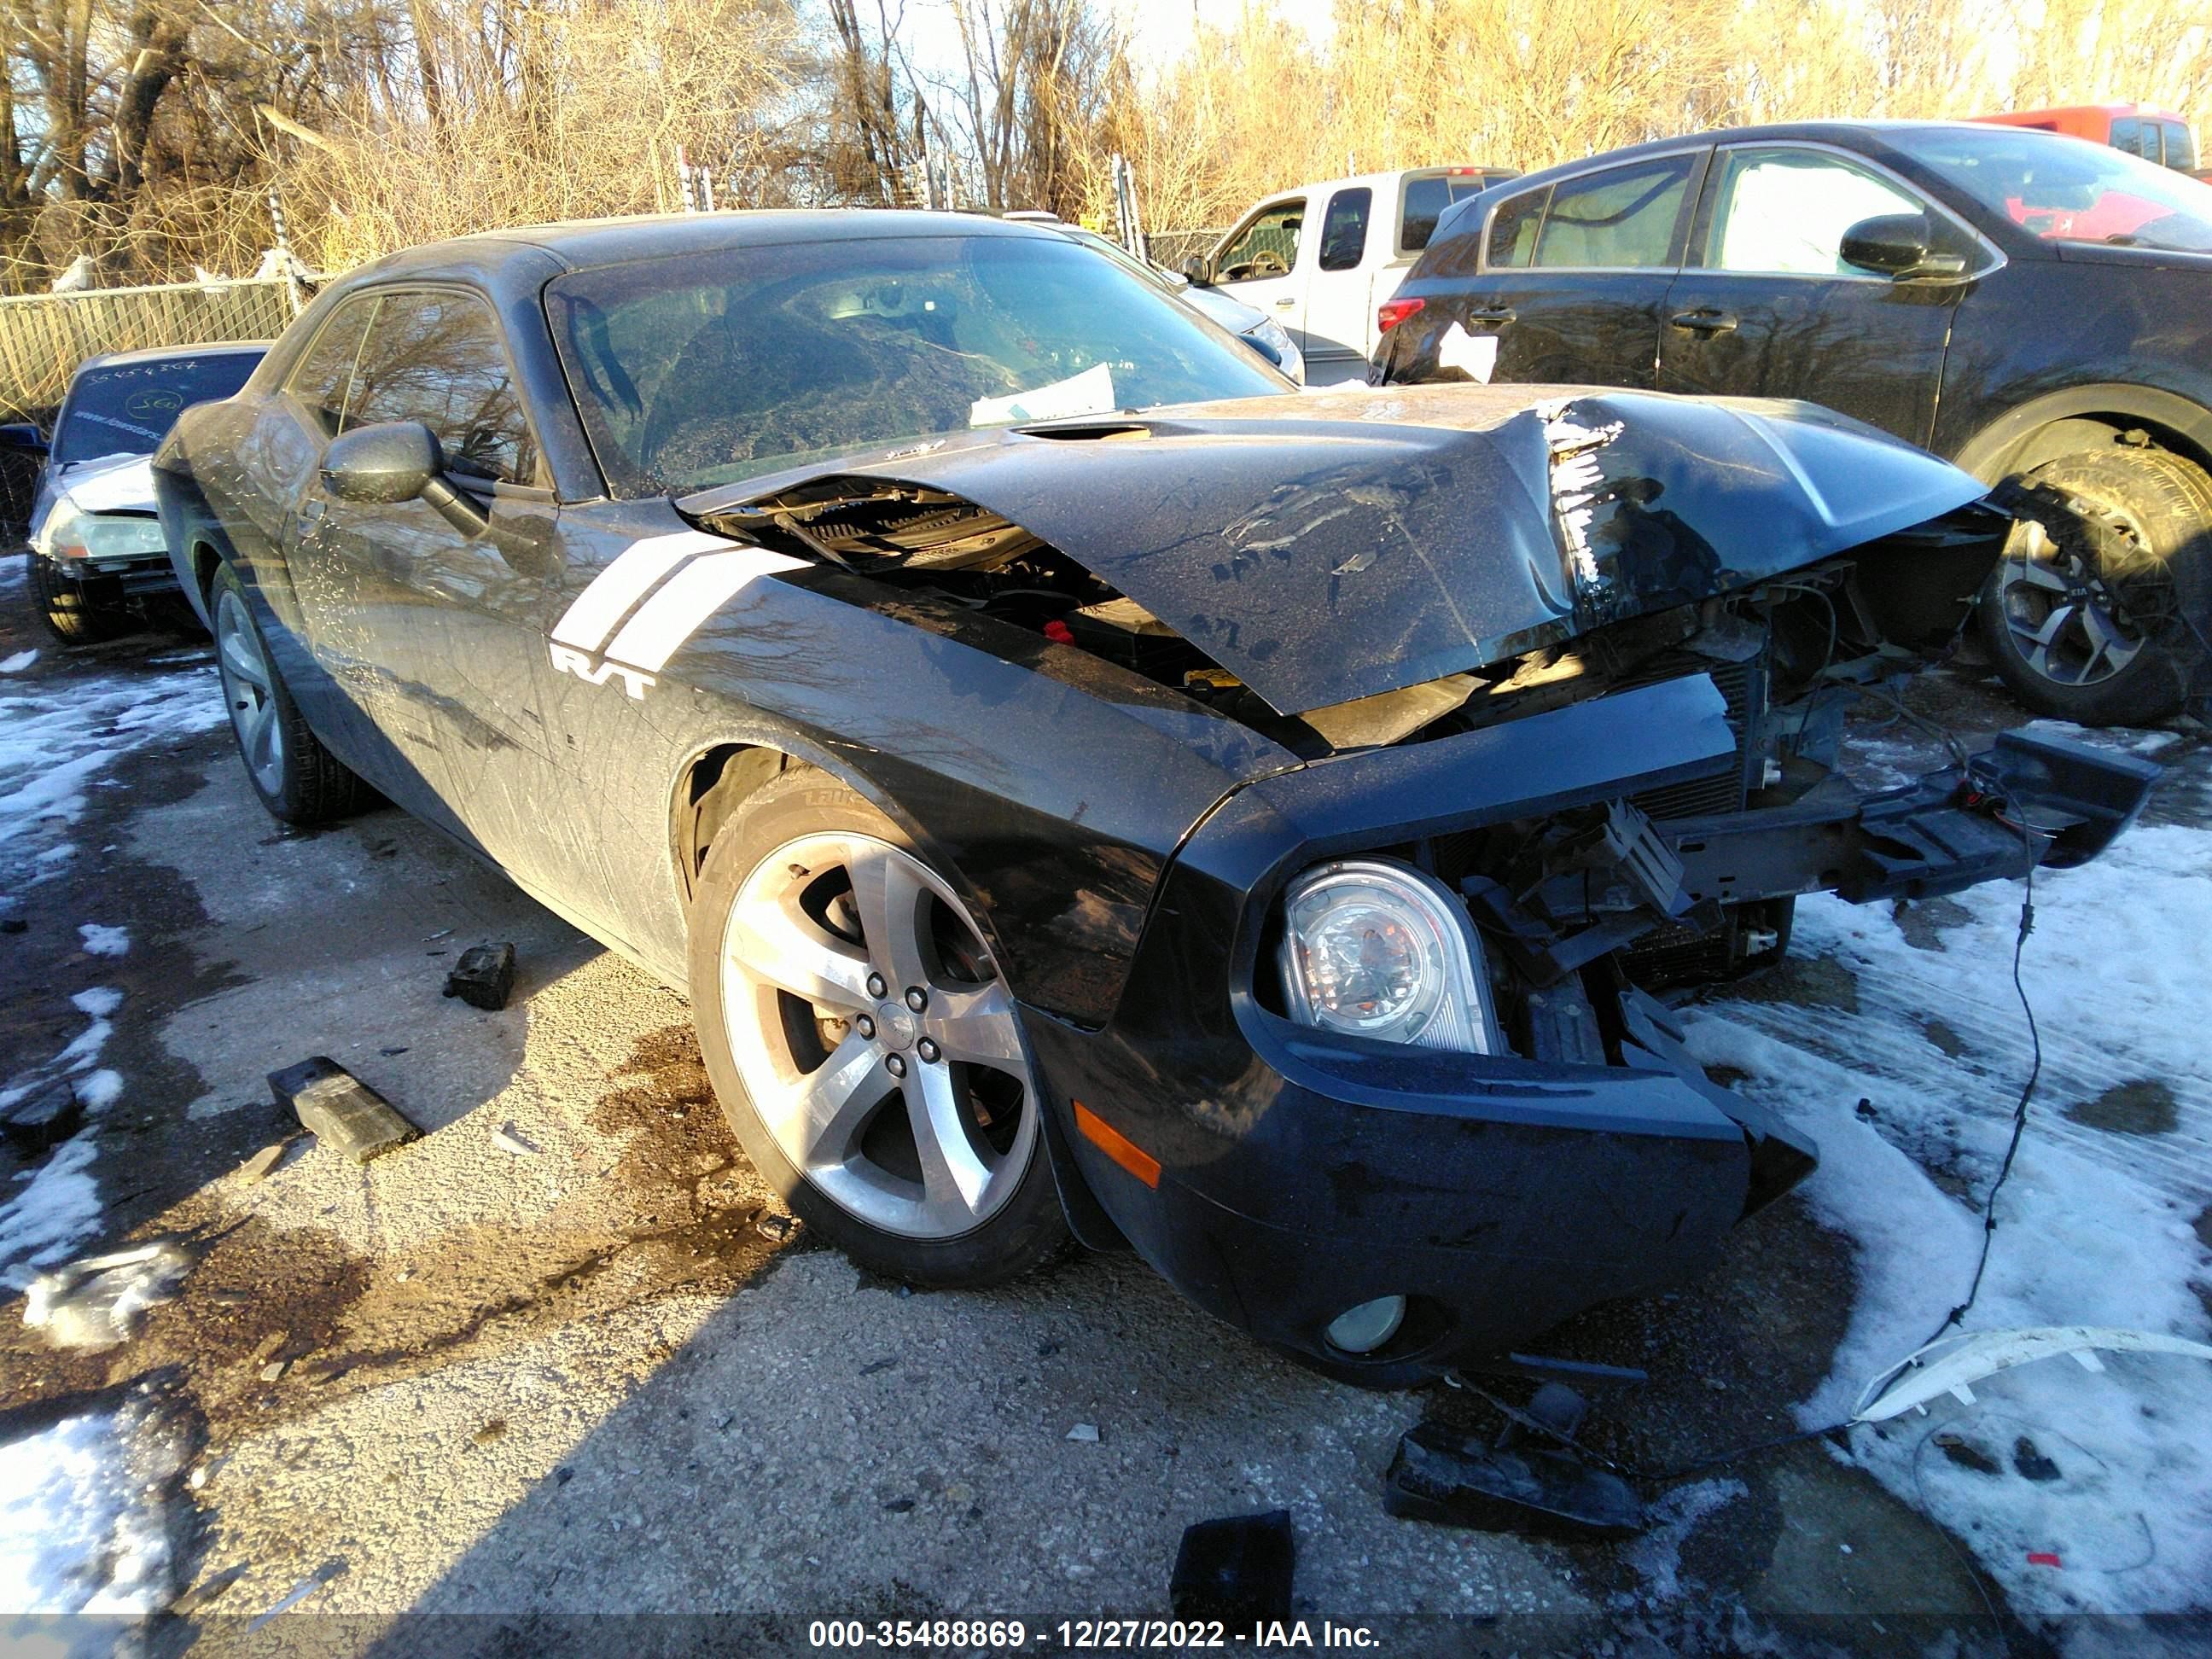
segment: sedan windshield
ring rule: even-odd
[[[82,372],[71,387],[51,455],[57,466],[106,455],[153,453],[184,410],[191,404],[229,398],[240,388],[261,360],[258,351],[222,351],[211,354],[104,366]]]
[[[2195,252],[2212,252],[2212,186],[2107,146],[2058,135],[1993,129],[1915,135],[1899,146],[1985,207],[2046,240],[2104,243]]]
[[[592,269],[559,279],[548,289],[548,309],[568,374],[603,469],[617,494],[685,493],[769,472],[805,459],[983,427],[1289,392],[1230,337],[1134,273],[1055,235],[820,240],[738,248]]]

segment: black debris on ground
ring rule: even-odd
[[[1255,1515],[1215,1519],[1192,1524],[1183,1533],[1170,1581],[1170,1597],[1173,1615],[1179,1620],[1218,1620],[1233,1626],[1248,1627],[1264,1621],[1280,1621],[1291,1619],[1295,1564],[1295,1541],[1290,1512],[1279,1510]]]
[[[513,943],[474,945],[466,950],[447,975],[443,994],[448,997],[456,997],[480,1009],[494,1012],[505,1008],[514,982],[516,952]]]

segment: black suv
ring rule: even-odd
[[[2212,186],[2108,148],[2051,134],[1972,124],[1803,123],[1717,132],[1620,150],[1511,180],[1453,208],[1389,304],[1370,378],[1379,384],[1460,378],[1603,385],[1812,400],[1930,449],[2001,488],[2000,499],[2029,522],[1983,589],[1979,621],[1997,670],[2017,696],[2039,711],[2094,723],[2148,721],[2179,707],[2212,648]]]

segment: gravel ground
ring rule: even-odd
[[[252,799],[221,730],[183,736],[118,757],[70,835],[78,854],[15,890],[24,931],[0,939],[0,1078],[51,1056],[85,1022],[69,998],[95,984],[123,993],[103,1060],[125,1084],[96,1141],[103,1243],[164,1236],[188,1240],[197,1265],[129,1344],[101,1355],[55,1353],[12,1316],[0,1331],[0,1440],[123,1398],[155,1414],[176,1451],[177,1475],[155,1492],[177,1540],[173,1610],[143,1632],[153,1650],[526,1650],[617,1639],[580,1616],[709,1613],[866,1617],[1160,1615],[1181,1529],[1207,1516],[1286,1507],[1298,1532],[1297,1607],[1310,1619],[1450,1613],[1479,1619],[1408,1630],[1403,1651],[1667,1650],[1756,1644],[1875,1651],[1997,1651],[2006,1608],[1945,1534],[1817,1442],[1716,1472],[1669,1498],[1655,1534],[1628,1548],[1452,1531],[1385,1517],[1377,1481],[1400,1433],[1426,1414],[1481,1423],[1479,1403],[1445,1393],[1370,1395],[1317,1378],[1191,1310],[1132,1257],[1080,1255],[1008,1289],[919,1294],[868,1279],[791,1223],[744,1160],[708,1092],[682,1001],[391,809],[311,836],[278,833]],[[1648,1465],[1788,1432],[1790,1407],[1824,1379],[1851,1305],[1849,1244],[1787,1200],[1746,1227],[1711,1275],[1661,1297],[1596,1310],[1554,1335],[1553,1352],[1650,1369],[1649,1385],[1600,1400],[1592,1435]],[[363,1167],[318,1147],[270,1103],[264,1073],[316,1053],[349,1066],[423,1129],[422,1139]],[[445,967],[471,943],[516,943],[521,975],[508,1009],[489,1015],[439,995]],[[204,647],[145,640],[40,658],[15,683],[129,680],[149,651],[204,662]],[[1937,680],[1927,695],[1988,726],[2017,717],[1978,685]],[[39,644],[18,605],[0,630],[0,658]],[[125,955],[92,953],[83,923],[125,928]],[[619,1639],[647,1650],[679,1627],[644,1624]],[[240,1166],[281,1142],[282,1159],[259,1181]],[[295,1611],[248,1626],[302,1588]],[[404,1614],[500,1615],[428,1625]]]

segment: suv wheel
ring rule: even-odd
[[[2092,725],[2150,723],[2172,714],[2182,703],[2197,647],[2177,613],[2191,583],[2212,583],[2212,481],[2202,470],[2163,450],[2116,445],[2056,459],[2024,476],[2021,507],[2047,534],[2020,534],[1984,585],[1979,611],[1983,635],[2002,679],[2022,702],[2039,713]]]
[[[966,904],[891,822],[860,795],[803,766],[787,771],[748,798],[710,846],[691,912],[689,973],[703,1060],[734,1130],[756,1167],[805,1221],[863,1266],[893,1277],[944,1287],[998,1283],[1041,1263],[1063,1243],[1066,1226],[1042,1140],[1042,1103],[1015,1002]]]

